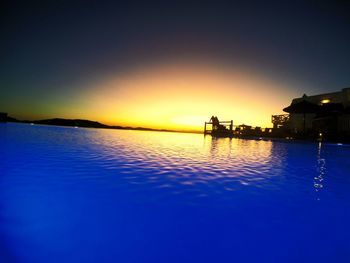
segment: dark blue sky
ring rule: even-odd
[[[83,92],[86,84],[114,73],[145,67],[153,63],[183,59],[190,59],[202,61],[213,61],[229,66],[240,67],[286,83],[293,83],[297,94],[311,94],[334,91],[350,86],[350,1],[277,1],[273,2],[231,1],[227,3],[216,1],[200,1],[196,2],[182,1],[139,2],[127,1],[128,4],[109,3],[104,1],[12,1],[3,2],[1,20],[1,87],[0,110],[14,112],[18,115],[31,109],[46,110],[41,101],[55,101],[55,96],[72,96]]]

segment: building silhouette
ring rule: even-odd
[[[272,122],[275,130],[282,129],[292,135],[313,136],[325,136],[330,139],[335,138],[350,138],[350,86],[349,88],[345,88],[338,92],[320,94],[316,95],[308,96],[305,93],[302,97],[294,98],[289,106],[283,109],[284,111],[290,114],[276,115],[272,115]]]

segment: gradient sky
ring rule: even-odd
[[[102,1],[21,1],[9,0],[2,4],[1,18],[0,109],[19,119],[37,119],[57,117],[90,119],[112,124],[161,128],[188,129],[201,129],[204,121],[216,114],[220,119],[233,120],[235,124],[248,124],[269,127],[271,114],[283,113],[282,108],[289,105],[292,98],[302,96],[303,92],[309,95],[340,90],[350,86],[350,1],[277,1],[273,2],[231,1],[227,3],[216,1],[178,1],[140,2],[130,1],[126,4],[110,3]]]

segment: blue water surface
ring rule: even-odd
[[[76,128],[7,123],[0,125],[0,262],[38,263],[59,262],[138,262],[350,262],[350,149],[348,145],[220,138],[216,139],[195,134]]]

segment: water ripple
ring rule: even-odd
[[[223,196],[225,192],[234,192],[243,188],[246,192],[256,193],[257,188],[284,192],[292,194],[296,191],[318,191],[327,187],[327,163],[323,152],[316,144],[294,144],[264,140],[216,139],[196,134],[169,133],[89,129],[74,129],[58,127],[36,126],[27,127],[23,125],[12,126],[11,133],[6,134],[12,142],[6,144],[7,167],[10,174],[23,178],[30,173],[32,179],[51,184],[64,182],[77,185],[81,180],[88,181],[108,187],[113,187],[123,191],[152,191],[152,189],[169,189],[161,194],[160,198],[174,194],[193,192],[193,197],[206,196],[215,193]],[[309,152],[304,157],[301,152]],[[12,181],[17,177],[12,176]]]

